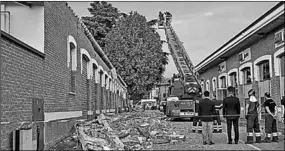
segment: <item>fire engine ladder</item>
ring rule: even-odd
[[[187,83],[192,83],[200,85],[198,79],[198,73],[195,71],[194,66],[184,47],[182,43],[179,39],[171,25],[171,21],[172,17],[170,13],[168,12],[166,12],[166,18],[160,14],[159,16],[158,27],[160,29],[164,29],[165,31],[167,41],[169,50],[172,56],[178,71],[181,76],[182,74],[183,80]]]

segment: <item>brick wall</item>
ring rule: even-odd
[[[32,98],[43,98],[43,58],[31,52],[31,49],[27,48],[20,44],[19,45],[20,41],[15,41],[7,37],[3,37],[3,32],[1,38],[1,55],[2,59],[1,70],[1,91],[2,97],[1,111],[2,115],[1,120],[1,149],[6,150],[11,149],[12,145],[12,131],[20,127],[21,123],[19,122],[25,122],[32,123]]]
[[[84,33],[78,19],[71,10],[64,2],[44,2],[45,11],[44,13],[45,21],[45,51],[46,55],[45,64],[45,77],[44,75],[45,83],[45,112],[54,112],[83,111],[83,118],[86,119],[87,111],[87,93],[86,78],[87,76],[86,61],[83,60],[83,71],[81,74],[81,54],[80,49],[83,48],[88,52],[91,58],[95,59],[98,64],[106,71],[110,70],[95,51],[91,43]],[[70,74],[71,66],[67,67],[67,36],[73,36],[77,44],[77,66],[75,75],[76,79],[76,85],[75,94],[70,94]],[[54,140],[45,141],[45,146],[48,146],[57,140],[54,138],[59,138],[65,135],[65,132],[57,131],[54,137],[50,138]],[[50,126],[55,124],[47,124],[45,134],[56,131],[57,128]],[[92,99],[98,97],[100,93],[97,92],[98,89],[94,90],[94,86],[91,85]],[[63,122],[58,122],[59,126]],[[93,76],[92,82],[96,76]],[[94,99],[94,101],[99,99]]]

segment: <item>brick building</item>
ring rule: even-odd
[[[1,9],[1,97],[2,101],[1,108],[1,150],[11,150],[13,141],[12,132],[27,123],[32,129],[32,145],[33,149],[47,149],[68,134],[74,124],[79,121],[92,119],[101,112],[108,112],[113,111],[120,107],[125,107],[127,95],[126,85],[120,76],[116,74],[116,70],[106,56],[83,23],[74,13],[66,2],[1,2]]]
[[[216,94],[218,99],[223,99],[227,94],[226,88],[233,85],[236,89],[236,94],[240,99],[242,107],[244,111],[245,103],[248,99],[248,92],[252,87],[257,93],[260,103],[264,103],[264,92],[271,92],[273,98],[277,103],[279,107],[282,96],[284,96],[284,51],[284,2],[279,2],[279,3],[251,24],[206,58],[196,66],[196,69],[200,75],[201,85],[203,90],[208,90],[212,93]]]

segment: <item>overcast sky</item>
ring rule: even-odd
[[[115,2],[110,2],[122,12],[127,13],[132,11],[136,11],[145,16],[149,20],[157,18],[159,10],[163,12],[167,10],[173,14],[172,25],[176,33],[184,44],[184,46],[195,66],[196,65],[238,33],[275,5],[278,3],[276,2],[189,2],[153,2],[149,1],[141,2],[125,2],[113,1]],[[90,5],[90,2],[68,2],[78,16],[89,16],[90,14],[87,9]],[[173,73],[177,72],[177,71],[171,56],[169,58],[170,62],[166,67],[165,77],[171,77]],[[165,39],[165,34],[163,30],[159,30],[162,39]],[[162,47],[165,52],[169,52],[167,44]]]

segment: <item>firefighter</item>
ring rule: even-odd
[[[202,133],[202,123],[199,118],[198,115],[199,101],[200,98],[201,100],[201,91],[195,101],[195,117],[193,119],[192,132],[195,133],[198,128],[198,133]]]
[[[247,140],[246,144],[252,144],[253,142],[253,132],[254,130],[256,141],[256,143],[261,143],[261,136],[259,124],[259,120],[258,115],[261,109],[260,110],[260,105],[255,96],[255,91],[252,89],[248,91],[249,101],[250,102],[246,104],[246,109],[245,114],[246,112],[247,128]]]
[[[213,133],[222,133],[222,126],[220,116],[220,111],[222,108],[222,104],[224,103],[220,100],[217,100],[216,98],[216,94],[213,94],[213,98],[212,100],[215,104],[215,110],[213,128],[213,130],[214,128]]]
[[[265,118],[265,130],[266,136],[264,140],[261,142],[270,143],[271,143],[271,135],[272,137],[272,142],[278,142],[277,124],[277,119],[276,121],[277,113],[277,108],[276,104],[273,99],[272,100],[269,92],[267,92],[266,91],[265,96],[266,101],[264,102],[265,112],[266,113]]]

